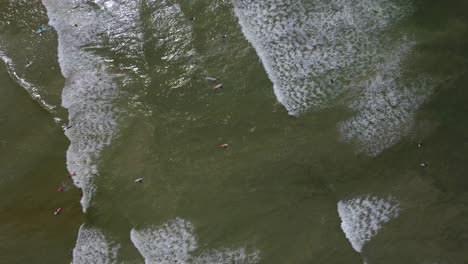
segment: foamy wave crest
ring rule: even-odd
[[[67,165],[69,172],[77,174],[74,178],[75,185],[82,189],[83,195],[81,202],[84,212],[88,208],[96,189],[94,179],[98,172],[99,157],[104,149],[111,144],[112,139],[118,134],[119,114],[125,110],[115,106],[120,98],[119,84],[122,84],[122,77],[114,69],[109,60],[102,54],[127,55],[126,60],[129,64],[119,63],[120,71],[129,69],[133,72],[138,72],[136,59],[142,51],[137,22],[139,18],[138,1],[109,1],[98,0],[94,1],[76,0],[44,0],[43,2],[47,9],[50,23],[57,31],[59,43],[59,61],[62,73],[67,80],[62,95],[62,105],[69,110],[69,121],[72,127],[65,132],[71,143],[67,153]]]
[[[415,91],[423,85],[429,85],[426,79],[420,77],[408,84],[402,81],[400,69],[402,57],[407,55],[414,43],[404,38],[396,41],[383,37],[386,30],[411,12],[412,8],[407,2],[386,0],[357,0],[353,1],[335,0],[327,2],[317,1],[268,0],[262,1],[233,0],[235,11],[244,34],[256,50],[274,86],[274,90],[279,102],[283,104],[291,115],[299,115],[309,110],[318,110],[338,103],[337,98],[347,92],[354,96],[362,94],[358,99],[354,99],[350,106],[358,112],[356,116],[340,125],[344,138],[358,143],[365,153],[375,156],[398,141],[400,137],[408,132],[415,112],[425,97]],[[389,50],[398,50],[387,59]]]
[[[368,64],[373,62],[374,56],[378,50],[379,34],[392,22],[399,19],[404,13],[407,7],[395,5],[394,1],[386,0],[367,1],[363,0],[355,1],[337,0],[326,2],[321,1],[287,0],[234,0],[234,9],[246,38],[250,41],[256,50],[274,86],[275,94],[291,115],[298,115],[310,109],[319,109],[328,105],[331,99],[344,92],[348,80],[357,76]]]
[[[82,225],[79,230],[78,236],[77,240],[76,245],[73,251],[73,264],[107,264],[116,263],[119,246],[113,242],[107,239],[105,235],[98,229],[89,227]]]
[[[341,227],[347,238],[350,242],[352,246],[356,251],[361,253],[366,243],[376,236],[382,225],[397,217],[399,213],[399,202],[393,197],[389,197],[381,198],[373,196],[361,196],[348,200],[340,201],[338,204],[338,212],[341,219]]]
[[[405,81],[400,77],[402,60],[409,52],[414,43],[407,42],[394,49],[393,53],[387,56],[385,61],[376,67],[374,75],[370,78],[359,84],[364,91],[362,95],[357,97],[349,106],[356,111],[356,115],[338,125],[341,131],[345,140],[357,143],[362,151],[372,156],[376,156],[384,150],[398,142],[402,135],[409,133],[413,123],[416,111],[429,95],[433,87],[429,78],[421,76],[414,80],[409,81]]]
[[[193,252],[198,248],[198,242],[195,233],[195,229],[191,223],[180,218],[177,218],[158,227],[147,228],[139,230],[132,229],[131,234],[131,239],[133,243],[145,260],[145,264],[161,264],[178,263],[185,264],[189,263],[196,264],[219,264],[226,263],[245,264],[258,263],[259,259],[258,252],[248,253],[246,249],[230,249],[212,250],[202,253],[198,256],[193,256]]]

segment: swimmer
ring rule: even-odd
[[[64,187],[65,186],[61,185],[60,186],[57,190],[57,192],[63,192],[64,191]]]
[[[420,165],[420,167],[424,167],[422,168],[427,167],[428,167],[428,164],[426,162],[422,162]]]

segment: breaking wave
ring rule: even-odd
[[[401,78],[401,68],[402,56],[408,54],[414,42],[404,36],[395,41],[384,36],[384,33],[413,10],[406,1],[380,0],[356,0],[352,1],[336,0],[325,2],[321,1],[263,0],[233,0],[235,13],[239,20],[243,33],[256,50],[273,85],[277,99],[291,115],[299,115],[307,111],[323,109],[341,103],[339,99],[350,93],[352,98],[351,108],[357,112],[356,116],[340,125],[345,139],[354,141],[361,145],[360,149],[370,155],[375,156],[398,141],[407,131],[413,115],[423,98],[413,98],[421,95],[406,87]],[[392,49],[397,50],[394,60],[386,58]],[[416,80],[411,85],[427,85],[427,83]],[[372,102],[376,98],[381,101],[377,105]],[[370,113],[377,109],[378,114]]]
[[[355,115],[349,119],[341,122],[338,126],[345,140],[351,142],[355,142],[362,152],[366,153],[371,156],[376,156],[384,150],[398,142],[401,136],[409,133],[413,124],[415,114],[420,105],[424,102],[431,92],[433,86],[429,77],[424,76],[420,76],[416,79],[408,81],[403,80],[400,74],[402,70],[402,61],[408,54],[415,43],[406,42],[400,45],[387,55],[386,60],[376,66],[375,75],[359,84],[363,93],[358,96],[348,105],[355,111]]]
[[[244,248],[236,249],[226,249],[210,250],[203,252],[198,256],[194,256],[194,252],[199,248],[194,226],[190,222],[180,218],[176,218],[160,226],[154,227],[150,227],[138,230],[132,228],[131,235],[131,239],[133,243],[145,260],[146,264],[178,263],[185,264],[189,263],[196,264],[221,264],[225,263],[234,264],[249,264],[258,263],[260,259],[257,251],[250,253]]]
[[[395,198],[391,197],[362,196],[351,199],[338,202],[338,212],[341,219],[341,227],[347,238],[355,250],[360,253],[362,252],[363,248],[371,239],[377,235],[383,224],[384,224],[399,216],[399,202]]]
[[[71,142],[67,154],[67,169],[75,175],[73,183],[83,191],[81,202],[84,212],[89,207],[96,189],[94,180],[98,173],[99,157],[104,149],[109,146],[118,133],[119,121],[125,109],[116,106],[122,98],[121,86],[127,82],[133,75],[122,76],[121,72],[138,74],[140,70],[139,65],[145,65],[138,58],[142,58],[142,34],[139,28],[139,1],[98,0],[94,1],[76,0],[43,0],[49,16],[49,24],[54,27],[58,35],[59,49],[58,54],[62,75],[67,79],[62,95],[62,105],[68,109],[71,128],[64,132]],[[126,56],[126,63],[120,62],[117,69],[107,57],[109,55]]]
[[[89,227],[82,225],[79,230],[76,245],[73,251],[73,264],[107,264],[116,263],[117,256],[118,254],[119,246],[113,242],[107,239],[105,235],[98,229]]]

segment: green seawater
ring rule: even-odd
[[[99,174],[95,182],[97,189],[90,208],[83,214],[80,203],[80,190],[73,186],[66,167],[66,153],[69,143],[60,126],[66,123],[66,109],[60,108],[61,92],[65,82],[57,60],[57,34],[52,29],[41,35],[30,32],[48,23],[45,9],[40,2],[0,0],[0,48],[4,48],[15,63],[15,70],[39,88],[44,100],[57,107],[49,112],[20,85],[6,65],[0,65],[0,252],[0,263],[71,263],[79,226],[83,224],[98,228],[120,245],[117,263],[145,263],[130,239],[130,229],[162,224],[177,217],[189,220],[195,227],[199,246],[195,254],[211,249],[244,247],[248,250],[258,250],[262,263],[392,263],[451,264],[468,262],[468,193],[467,164],[468,144],[467,99],[468,65],[468,2],[459,0],[441,1],[414,1],[415,11],[396,28],[415,37],[416,47],[403,66],[426,74],[437,81],[433,92],[417,112],[411,132],[375,158],[356,152],[356,146],[341,139],[337,124],[353,114],[349,109],[333,107],[292,118],[276,100],[271,83],[255,51],[245,38],[228,1],[171,1],[179,4],[186,23],[192,24],[190,44],[176,46],[179,56],[195,51],[189,58],[167,62],[160,58],[172,49],[170,42],[178,43],[176,37],[163,46],[150,36],[143,46],[149,82],[135,81],[121,89],[127,96],[115,103],[127,111],[121,114],[118,134],[103,152],[99,161]],[[383,226],[360,254],[353,249],[340,226],[337,202],[364,194],[395,196],[400,202],[400,215]],[[225,86],[220,91],[214,91],[205,76],[218,77]],[[131,59],[103,50],[104,55],[124,64]],[[145,34],[175,34],[171,32],[159,32],[157,24],[145,27]],[[21,56],[32,51],[35,56],[31,67],[25,68],[28,56]],[[142,12],[142,20],[148,24],[154,23],[150,14]],[[52,214],[58,206],[64,209],[58,217]],[[67,187],[65,192],[56,192],[61,183]],[[186,64],[196,64],[195,70],[187,70]],[[144,178],[143,184],[134,183],[134,178]],[[218,146],[225,143],[230,145],[226,151]],[[427,162],[428,168],[420,168],[420,162]],[[54,122],[54,117],[62,118],[60,122]]]

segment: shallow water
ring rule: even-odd
[[[5,198],[1,201],[0,263],[190,263],[465,263],[468,259],[466,252],[466,165],[466,72],[468,64],[468,16],[462,12],[468,7],[463,1],[430,2],[381,0],[377,1],[221,1],[104,1],[19,1],[1,0],[0,5],[0,54],[5,62],[0,69],[1,145],[0,187]],[[52,216],[57,206],[64,208],[60,216]],[[66,192],[55,192],[64,183]],[[222,82],[220,91],[210,88]],[[43,33],[35,32],[49,23]],[[133,181],[143,177],[142,185]]]

